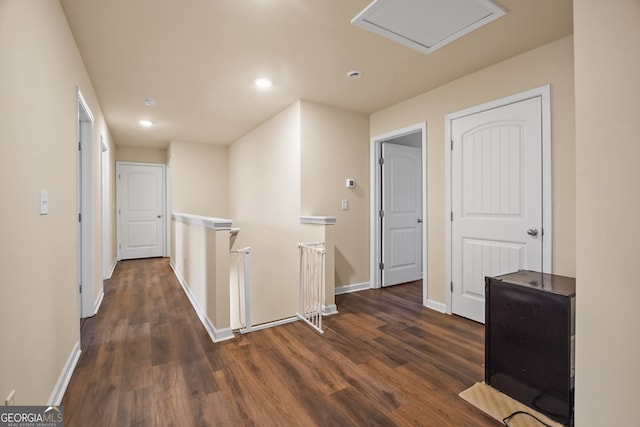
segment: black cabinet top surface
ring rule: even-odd
[[[561,276],[526,270],[494,277],[493,279],[535,289],[569,297],[574,296],[576,292],[575,283],[575,278]]]

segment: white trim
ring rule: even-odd
[[[290,323],[300,320],[298,316],[295,316],[287,318],[278,320],[257,325],[248,328],[238,330],[242,334],[244,334],[273,327],[279,326]]]
[[[110,268],[108,272],[108,277],[107,275],[106,279],[110,279],[112,276],[114,272],[118,262],[118,260],[119,259],[115,258],[112,263]]]
[[[80,341],[76,341],[69,356],[49,397],[47,405],[54,406],[58,406],[60,405],[78,361],[81,353]]]
[[[179,282],[202,324],[205,328],[211,339],[215,343],[236,338],[231,328],[216,329],[200,306],[195,297],[190,290],[185,280],[177,270],[173,262],[171,260],[170,266]]]
[[[552,195],[551,132],[551,112],[550,85],[546,85],[459,111],[445,115],[445,218],[449,218],[452,209],[451,192],[451,152],[449,148],[451,143],[451,126],[453,120],[473,114],[537,97],[541,97],[542,115],[542,155],[543,169],[542,173],[543,185],[543,228],[544,232],[543,249],[543,272],[552,274],[552,244],[553,240],[552,225]],[[451,279],[451,222],[446,220],[445,247],[445,261],[446,313],[451,314],[452,310]]]
[[[381,288],[381,275],[378,267],[381,256],[381,241],[379,212],[381,208],[380,187],[381,180],[378,160],[381,154],[381,144],[386,141],[398,138],[412,133],[421,132],[422,168],[423,233],[422,237],[423,245],[423,305],[427,305],[428,297],[428,241],[427,237],[429,226],[427,195],[427,123],[423,122],[379,135],[370,138],[370,186],[371,190],[370,207],[370,288]]]
[[[165,218],[169,219],[171,218],[172,202],[171,169],[171,159],[168,160],[165,166],[165,204],[166,202],[165,211]],[[165,237],[166,245],[164,255],[170,258],[172,255],[171,223],[170,219],[165,222]]]
[[[78,224],[78,229],[80,233],[79,246],[82,252],[78,254],[80,275],[78,284],[82,286],[82,293],[78,288],[80,305],[80,318],[93,316],[94,300],[94,276],[95,264],[94,245],[95,241],[94,218],[94,193],[93,189],[94,177],[94,165],[93,158],[94,148],[93,133],[94,117],[79,88],[77,88],[77,140],[73,142],[78,150],[77,144],[81,142],[81,148],[78,152],[78,203],[78,213],[82,215],[82,220]]]
[[[111,246],[110,243],[110,234],[111,220],[109,198],[109,192],[111,180],[109,179],[111,175],[111,161],[108,146],[105,142],[104,135],[100,134],[99,136],[101,151],[100,155],[101,195],[101,203],[102,255],[102,280],[109,278],[109,259]]]
[[[366,290],[372,289],[370,282],[363,282],[361,283],[352,284],[348,285],[344,285],[335,287],[334,295],[339,295]]]
[[[182,213],[177,213],[172,213],[172,217],[177,220],[202,226],[216,230],[231,230],[232,226],[232,219],[225,219]]]
[[[100,307],[104,297],[104,286],[102,286],[99,293],[94,305],[94,315],[98,313]]]
[[[300,216],[299,218],[301,224],[312,224],[331,225],[336,224],[336,217],[330,216]]]
[[[429,299],[428,301],[427,299],[426,307],[428,308],[444,314],[445,313],[447,312],[447,305],[443,303],[442,303]]]
[[[325,305],[322,306],[322,315],[325,316],[329,316],[333,315],[338,314],[338,312],[336,304],[332,304],[327,306]]]

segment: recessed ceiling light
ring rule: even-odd
[[[258,88],[263,89],[267,89],[271,87],[272,85],[272,81],[266,78],[259,78],[255,80],[254,83]]]
[[[144,127],[149,127],[153,125],[153,122],[152,122],[148,120],[141,120],[140,119],[139,124]]]
[[[347,76],[351,79],[359,79],[362,75],[363,74],[359,71],[355,70],[347,72]]]
[[[145,97],[143,101],[145,105],[149,107],[153,107],[156,103],[156,99],[149,97]]]

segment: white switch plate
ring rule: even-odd
[[[40,215],[44,215],[48,214],[48,191],[44,190],[40,190]]]
[[[342,202],[342,210],[348,210],[348,201],[347,199],[343,199]]]

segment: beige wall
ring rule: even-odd
[[[150,148],[144,147],[120,146],[116,146],[116,161],[138,162],[143,163],[160,163],[165,164],[167,161],[167,149]]]
[[[172,211],[221,218],[228,218],[229,214],[228,203],[228,147],[224,146],[196,143],[171,141],[168,150],[168,157],[170,161]]]
[[[640,412],[636,409],[640,379],[640,309],[640,281],[638,273],[640,230],[638,223],[640,208],[640,147],[636,129],[640,111],[640,3],[636,0],[619,0],[612,2],[583,0],[574,2],[576,117],[577,246],[576,405],[576,425],[582,427],[613,425],[640,426]]]
[[[188,287],[192,297],[196,302],[202,315],[206,316],[207,327],[213,327],[215,333],[221,330],[230,329],[229,248],[230,234],[229,230],[215,230],[202,224],[196,224],[180,219],[172,221],[173,247],[171,261],[183,284]]]
[[[232,144],[229,149],[230,193],[230,213],[234,227],[240,227],[240,232],[235,243],[236,248],[251,247],[252,320],[254,325],[295,315],[297,307],[298,263],[297,243],[299,242],[301,226],[299,222],[300,200],[300,102],[297,102]]]
[[[551,83],[552,120],[553,228],[553,269],[556,274],[575,276],[575,160],[573,68],[573,37],[567,37],[495,65],[375,113],[370,118],[370,132],[372,136],[378,135],[410,125],[427,122],[427,137],[428,269],[429,299],[444,304],[446,297],[445,260],[445,115],[459,110]]]
[[[355,284],[369,281],[369,211],[370,207],[369,146],[369,120],[367,115],[342,110],[307,101],[301,101],[301,204],[300,211],[302,215],[335,216],[337,220],[334,230],[335,242],[335,280],[336,286]],[[347,189],[345,183],[346,178],[354,178],[357,184],[355,189]],[[342,199],[348,200],[349,206],[348,210],[341,210]]]
[[[0,88],[0,168],[4,178],[0,183],[0,191],[4,206],[0,228],[2,243],[0,254],[0,268],[3,272],[0,290],[0,394],[3,400],[11,390],[16,390],[15,401],[16,405],[41,405],[47,403],[58,379],[79,337],[77,258],[76,156],[77,152],[77,88],[81,90],[95,118],[93,141],[95,236],[95,283],[98,290],[102,273],[101,189],[99,135],[104,135],[113,149],[105,121],[59,2],[34,0],[14,1],[5,0],[0,3],[0,50],[2,54]],[[49,192],[49,215],[39,215],[39,193],[42,188]]]

